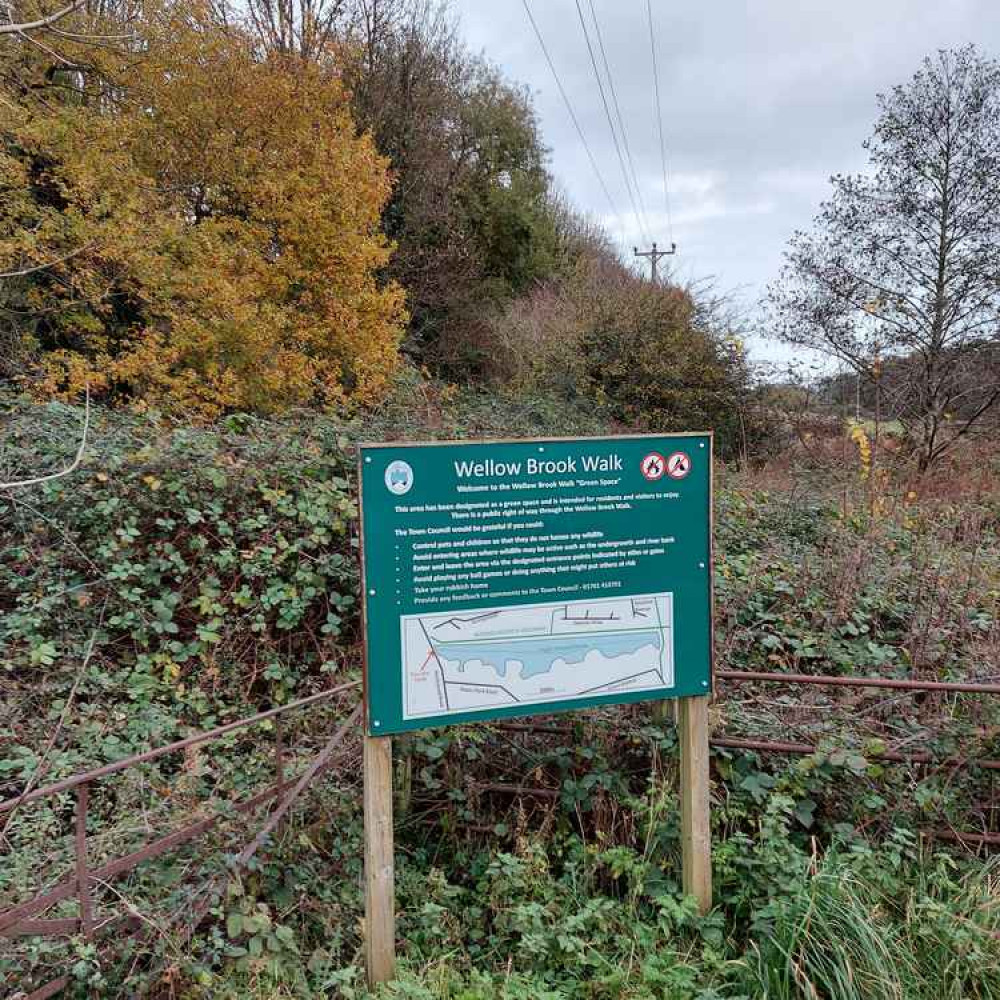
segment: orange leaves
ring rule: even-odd
[[[339,82],[320,67],[297,59],[259,58],[246,38],[186,9],[182,19],[168,9],[145,23],[148,46],[142,61],[115,73],[115,86],[124,98],[103,113],[70,107],[25,111],[15,141],[35,144],[30,154],[0,159],[0,180],[18,191],[20,220],[33,211],[46,245],[0,207],[0,253],[4,260],[54,256],[90,241],[94,248],[65,262],[58,276],[44,272],[25,293],[37,297],[44,391],[76,390],[82,382],[158,406],[211,417],[224,409],[278,410],[288,406],[376,401],[398,364],[398,346],[406,316],[402,290],[376,280],[392,252],[378,225],[391,185],[387,165],[367,136],[358,136]],[[51,165],[58,197],[45,206],[25,180],[42,159]]]

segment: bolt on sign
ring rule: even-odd
[[[366,698],[368,734],[378,736],[422,728],[612,704],[708,694],[711,684],[711,569],[712,435],[693,434],[469,443],[375,444],[361,447],[362,537],[367,655]]]

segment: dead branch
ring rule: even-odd
[[[41,18],[28,22],[0,24],[0,35],[13,34],[17,35],[24,34],[28,32],[47,29],[64,18],[84,7],[86,0],[75,0],[60,10]]]
[[[72,473],[81,463],[87,442],[91,410],[90,405],[90,391],[88,382],[85,391],[85,409],[81,440],[75,456],[70,465],[63,469],[54,473],[4,483],[0,481],[0,490],[10,490],[39,484],[60,478]]]
[[[12,279],[29,275],[49,268],[69,260],[91,248],[93,244],[89,244],[78,248],[60,257],[44,263],[19,270],[7,272],[0,272],[0,280]]]

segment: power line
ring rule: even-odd
[[[553,62],[541,32],[537,24],[527,0],[522,0],[523,5],[548,65],[582,144],[587,154],[590,164],[616,219],[619,220],[619,214],[607,185],[601,173],[582,128]]]
[[[637,225],[644,240],[648,239],[644,232],[643,224],[636,202],[625,161],[614,124],[604,87],[580,2],[580,0],[574,0],[589,55],[595,79],[597,83],[603,106],[624,181],[626,190]]]
[[[645,206],[622,114],[612,73],[603,40],[601,28],[596,13],[593,0],[588,0],[590,10],[593,21],[605,71],[610,89],[625,153],[629,166],[634,189],[638,202],[643,225],[645,229],[644,240],[648,243],[650,228]]]
[[[666,147],[664,135],[662,110],[655,41],[652,7],[652,0],[647,0],[647,7],[653,71],[656,109],[657,113],[665,203],[668,228],[671,239],[673,239],[673,232],[667,168]]]

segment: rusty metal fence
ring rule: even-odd
[[[107,882],[211,830],[230,814],[222,811],[175,830],[97,868],[89,867],[86,826],[91,785],[118,772],[219,738],[233,731],[275,720],[275,783],[232,807],[237,813],[252,813],[273,799],[282,798],[256,835],[235,858],[235,867],[244,866],[263,844],[308,785],[331,764],[332,755],[361,717],[358,705],[321,751],[295,780],[285,778],[286,749],[280,720],[286,713],[322,702],[357,688],[361,682],[352,682],[47,785],[36,789],[28,788],[20,795],[0,803],[0,816],[8,820],[22,806],[68,791],[75,791],[75,875],[39,894],[0,913],[0,936],[81,934],[91,939],[96,931],[91,892],[94,884]],[[818,675],[750,671],[716,670],[715,677],[722,682],[825,686],[861,689],[878,688],[927,693],[1000,695],[1000,684],[983,682],[943,682],[874,677]],[[907,752],[884,750],[870,755],[875,759],[911,765],[944,764],[1000,771],[1000,760],[962,757],[940,758],[924,751]],[[818,747],[807,743],[726,737],[712,739],[712,747],[798,755],[816,754]],[[962,844],[1000,846],[1000,834],[936,829],[928,835]],[[479,790],[520,796],[559,797],[557,789],[514,784],[486,783]],[[503,723],[498,727],[512,731],[565,734],[570,730],[555,724]],[[63,975],[25,995],[23,1000],[43,1000],[63,990],[71,980]],[[45,920],[40,915],[58,903],[76,897],[78,916]],[[186,930],[190,935],[211,904],[212,896],[207,893],[200,907],[195,907]]]
[[[130,757],[34,789],[30,785],[19,795],[0,802],[0,818],[6,831],[14,814],[24,806],[70,791],[75,793],[73,875],[31,898],[0,912],[0,939],[29,935],[80,935],[94,941],[96,930],[109,931],[108,925],[98,927],[93,904],[93,889],[136,869],[140,865],[207,833],[234,814],[251,814],[273,800],[280,800],[253,839],[236,855],[233,868],[245,867],[311,782],[330,766],[334,753],[360,720],[360,706],[355,706],[321,751],[296,778],[286,778],[287,751],[281,719],[288,713],[334,699],[361,686],[356,680]],[[120,772],[219,739],[235,731],[270,721],[274,724],[274,783],[253,795],[208,816],[168,832],[132,852],[92,869],[88,860],[87,820],[92,786]],[[23,995],[24,1000],[44,1000],[70,985],[70,976],[62,975]],[[205,891],[201,902],[194,906],[186,927],[180,931],[180,936],[190,935],[212,904],[214,894]],[[76,897],[78,914],[74,917],[46,919],[41,915],[59,903]],[[126,917],[127,931],[135,937],[144,931]]]
[[[913,680],[898,678],[869,677],[753,671],[717,670],[714,676],[720,680],[741,683],[765,683],[861,689],[888,689],[917,693],[1000,695],[1000,684],[986,681],[954,682]],[[887,749],[869,754],[874,759],[898,764],[951,766],[958,768],[974,767],[989,771],[1000,771],[1000,760],[963,756],[939,757],[925,751],[903,752]],[[789,755],[812,755],[820,749],[815,745],[793,742],[731,738],[718,738],[711,741],[712,746],[722,749],[739,749]],[[923,830],[923,834],[930,839],[946,840],[966,846],[1000,847],[1000,833],[946,829]]]
[[[1000,684],[988,681],[928,681],[894,678],[728,670],[718,669],[713,673],[716,681],[735,683],[767,683],[855,689],[888,689],[916,693],[1000,695]],[[1000,771],[1000,760],[959,755],[943,757],[921,750],[887,749],[865,753],[870,759],[895,764],[979,769],[992,772]],[[820,751],[821,747],[811,743],[722,736],[710,739],[710,747],[721,750],[743,750],[792,756],[810,756]],[[924,837],[963,845],[990,848],[1000,846],[1000,832],[962,831],[948,828],[921,831]],[[511,783],[479,783],[474,787],[481,792],[549,799],[559,797],[558,789]],[[512,732],[524,732],[568,736],[572,729],[561,725],[530,723],[501,723],[498,728]],[[715,697],[720,698],[720,686],[716,685]]]

